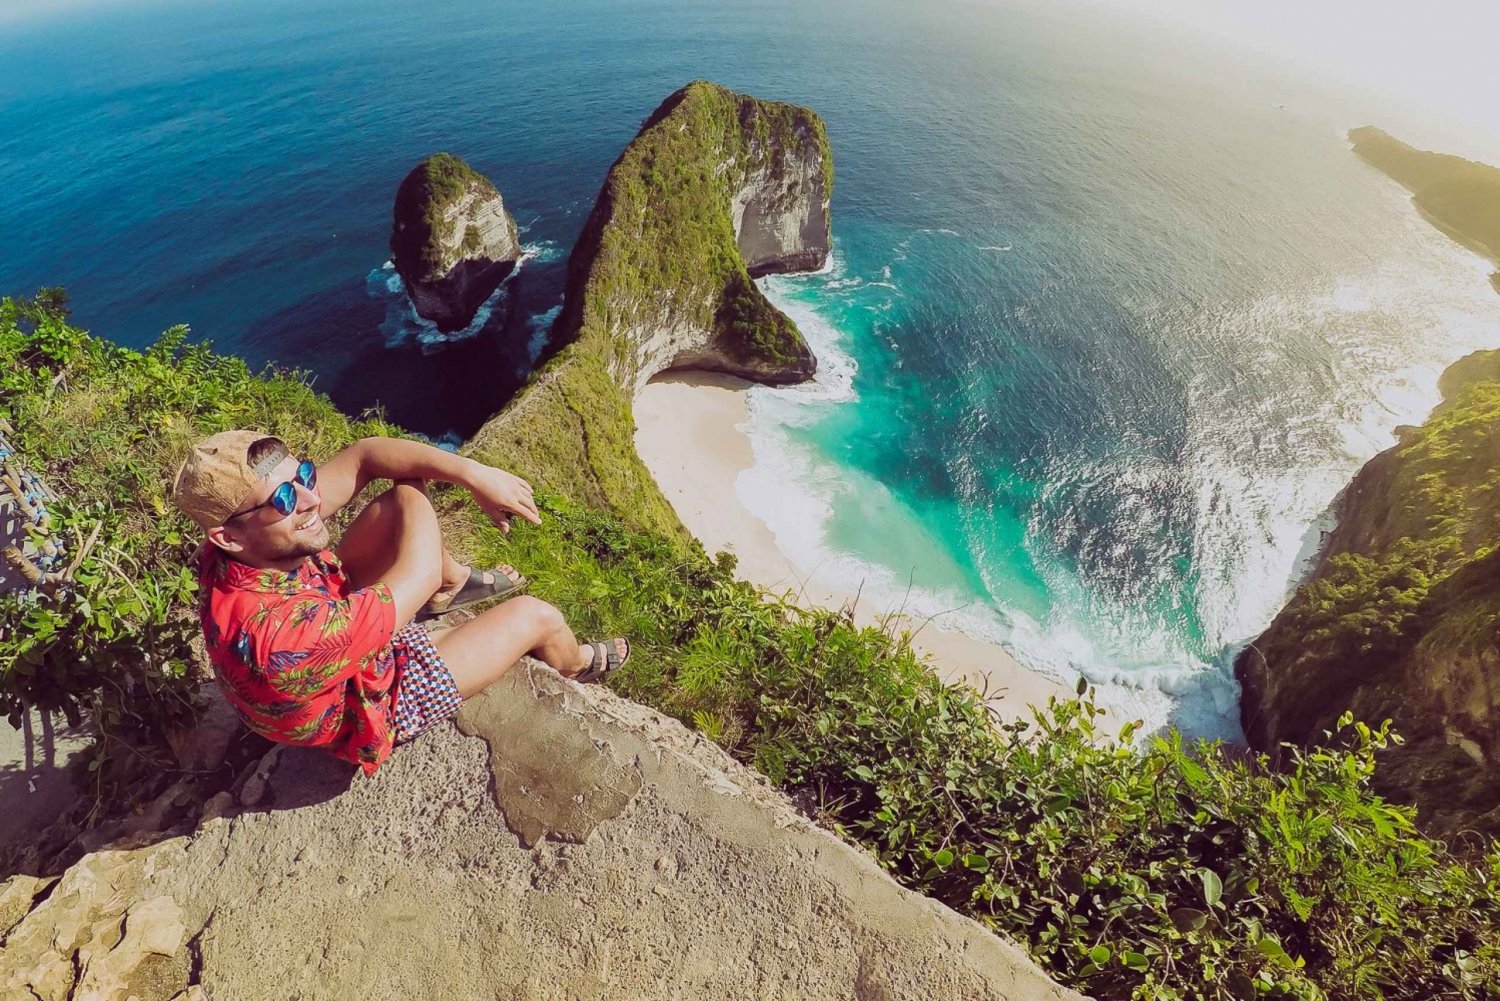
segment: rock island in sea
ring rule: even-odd
[[[462,329],[472,321],[479,307],[515,268],[521,253],[517,227],[494,184],[460,159],[444,151],[422,161],[404,178],[396,194],[390,243],[392,261],[418,314],[446,333]]]

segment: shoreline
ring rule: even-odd
[[[636,449],[685,526],[710,554],[725,550],[738,557],[738,576],[773,593],[795,592],[800,606],[837,609],[853,602],[855,623],[864,626],[886,624],[913,632],[912,645],[945,681],[963,681],[986,693],[993,708],[1007,719],[1026,716],[1030,705],[1044,705],[1049,696],[1073,697],[1073,687],[1023,664],[1001,645],[911,617],[825,579],[815,567],[804,567],[780,549],[770,528],[743,505],[735,486],[739,475],[753,465],[752,445],[744,427],[748,420],[746,391],[752,384],[735,377],[706,372],[672,372],[656,377],[639,393],[634,404]]]

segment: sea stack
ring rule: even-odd
[[[448,333],[470,325],[478,308],[515,267],[520,255],[518,230],[494,184],[457,157],[442,151],[420,162],[403,180],[396,195],[390,244],[393,262],[418,313]]]
[[[665,369],[715,370],[766,384],[796,384],[814,376],[817,360],[792,321],[764,298],[752,279],[768,274],[815,270],[827,261],[831,246],[829,212],[834,170],[823,121],[808,108],[753,98],[705,81],[695,81],[671,95],[654,111],[611,169],[569,260],[568,288],[554,341],[609,342],[610,375],[630,394]]]
[[[638,390],[662,370],[712,370],[771,385],[799,383],[814,377],[818,361],[794,322],[765,298],[753,279],[763,274],[820,268],[829,258],[833,159],[823,121],[809,108],[763,100],[697,80],[670,95],[648,118],[611,168],[569,259],[564,306],[551,331],[548,353],[534,379],[470,440],[468,453],[497,462],[570,497],[616,514],[627,524],[686,539],[686,532],[634,450],[631,405]]]

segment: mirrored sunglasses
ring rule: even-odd
[[[296,509],[296,486],[299,485],[309,490],[315,489],[317,482],[317,473],[315,464],[310,460],[303,460],[299,464],[292,480],[279,484],[267,500],[250,508],[231,516],[226,522],[240,518],[264,507],[273,507],[281,517],[287,517]]]

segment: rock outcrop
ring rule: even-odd
[[[452,154],[438,153],[420,163],[406,176],[397,191],[390,244],[393,263],[418,314],[448,333],[468,326],[480,306],[517,265],[521,252],[517,228],[494,184]]]
[[[1500,265],[1500,168],[1453,155],[1417,149],[1372,126],[1364,126],[1348,132],[1355,153],[1411,191],[1414,205],[1428,221],[1457,242]],[[1500,291],[1500,270],[1491,275],[1491,283]]]
[[[634,451],[630,406],[639,387],[667,368],[713,370],[772,385],[796,383],[814,376],[817,360],[793,322],[768,301],[752,281],[756,275],[822,267],[830,254],[829,205],[833,183],[832,159],[823,122],[809,109],[735,93],[699,80],[672,94],[652,114],[612,167],[569,259],[566,298],[548,345],[553,354],[534,380],[471,440],[470,451],[613,514],[629,524],[685,538],[686,534]]]
[[[673,368],[714,369],[770,385],[801,382],[815,374],[816,360],[792,321],[769,303],[751,281],[755,276],[821,268],[830,253],[829,205],[833,180],[831,157],[822,121],[808,109],[738,94],[699,80],[674,93],[655,110],[612,168],[569,260],[569,285],[554,341],[610,345],[608,368],[613,379],[631,394],[659,371]]]
[[[1309,577],[1269,627],[1238,658],[1242,721],[1251,746],[1274,753],[1280,743],[1315,744],[1346,709],[1372,725],[1391,718],[1405,743],[1384,753],[1376,787],[1394,800],[1417,804],[1424,827],[1441,836],[1473,829],[1500,836],[1500,563],[1500,351],[1478,352],[1450,366],[1440,383],[1446,399],[1421,427],[1401,429],[1400,443],[1369,461],[1340,498],[1338,523]]]
[[[185,827],[138,833],[88,853],[61,873],[21,873],[0,886],[0,995],[7,998],[190,1001],[203,998],[660,998],[705,997],[1070,999],[1078,996],[1051,983],[1018,949],[934,901],[898,887],[864,854],[810,823],[761,778],[679,724],[599,688],[580,687],[525,661],[503,683],[467,705],[458,720],[403,748],[370,780],[318,752],[275,749]]]

